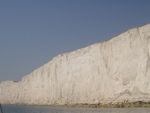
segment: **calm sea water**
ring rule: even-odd
[[[117,108],[98,108],[100,109],[96,108],[80,108],[66,107],[54,106],[56,107],[48,106],[28,106],[18,105],[20,106],[16,105],[2,105],[3,109],[3,112],[6,113],[150,113],[150,108],[125,108],[121,109]]]

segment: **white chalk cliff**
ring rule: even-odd
[[[91,104],[115,102],[122,102],[126,100],[131,102],[138,101],[150,101],[150,24],[142,27],[131,29],[126,32],[107,41],[98,43],[75,51],[59,55],[54,58],[49,62],[43,66],[26,76],[20,81],[16,82],[10,81],[5,81],[0,83],[0,103],[14,104],[17,103],[46,105],[55,104],[82,104],[86,103]]]

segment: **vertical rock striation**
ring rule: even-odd
[[[54,58],[49,62],[43,66],[24,77],[21,81],[17,82],[9,81],[5,81],[0,83],[0,103],[14,104],[18,103],[29,104],[37,104],[42,105],[47,104],[57,104],[61,105],[66,104],[84,104],[86,103],[91,104],[117,102],[122,102],[126,100],[131,102],[138,101],[150,101],[150,24],[139,28],[135,28],[123,33],[116,37],[108,41],[102,42],[80,49],[76,51],[59,55]]]

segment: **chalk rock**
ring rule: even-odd
[[[5,81],[0,83],[0,103],[14,104],[19,103],[27,104],[50,105],[57,104],[61,105],[66,104],[88,104],[107,103],[114,102],[112,103],[128,101],[130,102],[139,101],[150,101],[150,24],[142,27],[131,29],[126,32],[119,35],[115,37],[110,40],[94,44],[89,46],[72,52],[66,53],[59,55],[54,58],[49,62],[38,69],[34,71],[30,74],[22,78],[22,80],[17,82],[9,81]]]

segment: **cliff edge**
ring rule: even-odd
[[[51,105],[78,104],[82,104],[115,103],[127,101],[132,102],[139,101],[146,102],[150,101],[150,24],[149,24],[142,27],[131,29],[126,32],[119,35],[107,41],[94,44],[76,51],[71,52],[59,55],[52,59],[51,61],[34,71],[30,74],[22,78],[22,80],[17,82],[9,81],[5,81],[0,83],[0,103],[7,104],[30,104],[47,105]]]

